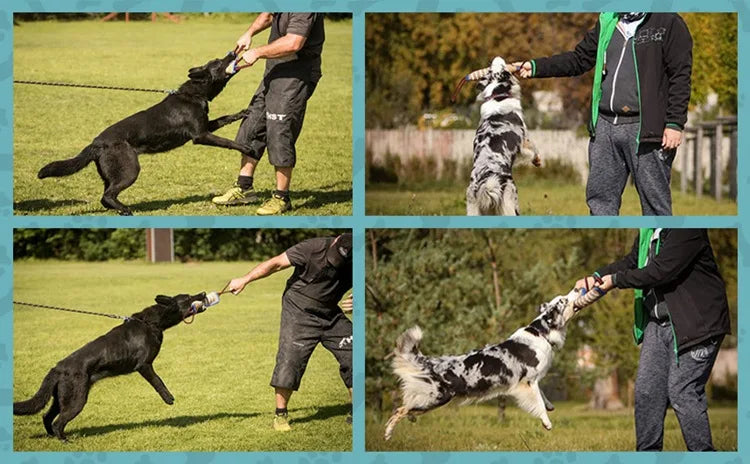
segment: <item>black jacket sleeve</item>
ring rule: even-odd
[[[691,90],[692,49],[693,43],[690,33],[683,19],[675,13],[671,26],[668,30],[663,47],[664,66],[668,82],[667,108],[665,121],[666,125],[683,129],[687,121],[688,104],[690,100]]]
[[[620,271],[637,268],[639,247],[639,238],[637,234],[633,246],[628,254],[619,260],[601,268],[596,271],[600,276],[603,276],[616,273]]]
[[[578,76],[588,71],[593,68],[596,62],[596,58],[600,27],[598,20],[595,27],[586,33],[585,37],[576,45],[575,50],[544,58],[538,58],[533,60],[535,65],[533,77],[561,77]]]
[[[703,231],[699,229],[668,229],[663,232],[662,239],[663,245],[658,253],[645,267],[638,269],[621,270],[616,273],[614,281],[615,286],[619,288],[648,288],[665,285],[679,277],[684,270],[689,267],[703,251],[708,244],[704,237]]]

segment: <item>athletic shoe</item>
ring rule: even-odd
[[[276,414],[274,418],[273,425],[274,430],[282,432],[290,431],[291,429],[288,420],[288,416],[285,412],[284,414]]]
[[[280,196],[274,193],[271,198],[258,208],[256,212],[257,215],[278,215],[291,210],[292,208],[291,201]]]
[[[233,187],[226,191],[223,195],[212,198],[212,203],[216,205],[226,206],[237,205],[242,205],[252,203],[258,201],[258,197],[253,188],[251,186],[249,189],[243,190],[236,182]]]

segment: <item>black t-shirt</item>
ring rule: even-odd
[[[273,17],[269,39],[270,43],[289,33],[306,37],[303,47],[296,53],[282,58],[268,59],[266,63],[266,76],[273,71],[274,76],[285,77],[295,77],[305,81],[317,82],[321,76],[321,54],[325,36],[323,20],[324,13],[273,13]]]
[[[338,303],[348,290],[352,288],[352,269],[351,260],[340,268],[336,269],[326,260],[326,252],[335,237],[310,238],[288,249],[286,254],[290,262],[295,268],[293,275],[288,279],[284,295],[292,297],[300,295],[313,300],[325,308],[337,308]]]

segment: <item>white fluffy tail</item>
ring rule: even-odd
[[[416,326],[407,330],[398,338],[392,363],[393,373],[400,378],[403,405],[407,410],[428,408],[434,405],[434,401],[438,394],[437,384],[430,378],[430,374],[419,360],[422,356],[418,346],[422,338],[422,330]]]
[[[519,214],[519,206],[517,190],[513,180],[509,179],[502,184],[498,176],[491,176],[479,187],[475,197],[471,198],[471,194],[467,190],[467,215],[496,215],[515,216]]]

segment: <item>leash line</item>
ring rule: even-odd
[[[123,316],[114,314],[93,312],[75,309],[59,307],[47,305],[38,304],[15,301],[14,299],[13,304],[39,308],[70,312],[83,314],[94,315],[111,318],[120,319],[126,321],[135,320],[128,316]]]
[[[26,80],[15,80],[12,82],[19,84],[44,85],[49,86],[69,87],[111,90],[136,91],[145,92],[160,93],[173,94],[177,93],[177,90],[139,88],[131,87],[107,86],[102,85],[82,84],[58,82],[50,82]]]

